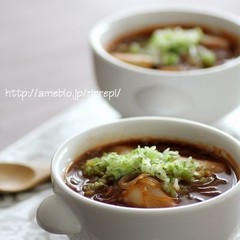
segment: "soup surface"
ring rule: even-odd
[[[206,68],[221,64],[230,59],[237,58],[240,54],[240,48],[239,37],[230,34],[224,31],[219,31],[207,28],[203,26],[187,26],[169,25],[167,26],[162,26],[154,27],[133,32],[121,37],[110,43],[107,49],[113,56],[125,62],[139,66],[154,69],[172,71],[179,71],[195,69]]]
[[[84,196],[100,202],[116,205],[129,207],[152,208],[157,208],[180,206],[191,204],[204,201],[219,195],[228,190],[238,181],[238,177],[231,166],[232,160],[224,157],[221,151],[216,149],[210,150],[205,147],[177,141],[158,139],[135,139],[135,140],[120,142],[98,147],[88,151],[73,162],[68,168],[65,173],[65,181],[68,186],[75,191]]]

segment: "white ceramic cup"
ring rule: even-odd
[[[106,91],[115,91],[120,94],[112,99],[108,102],[121,113],[123,117],[138,116],[164,116],[184,118],[210,124],[214,123],[237,107],[240,103],[240,57],[228,61],[221,65],[205,69],[174,72],[148,69],[123,62],[114,57],[106,51],[106,46],[119,37],[137,30],[153,26],[164,24],[186,24],[207,26],[211,29],[229,32],[240,38],[240,17],[231,14],[226,12],[207,8],[189,6],[177,7],[162,7],[155,6],[151,7],[138,8],[118,13],[108,17],[97,23],[93,28],[90,35],[90,43],[93,54],[93,63],[97,82],[101,90]]]
[[[121,207],[98,202],[82,196],[75,192],[65,185],[63,176],[66,168],[77,156],[94,147],[112,142],[134,138],[148,137],[178,139],[196,144],[200,143],[219,148],[227,152],[237,161],[237,165],[240,164],[240,144],[236,139],[225,133],[212,127],[192,121],[171,118],[151,117],[140,117],[121,120],[105,125],[100,126],[76,135],[67,141],[58,149],[53,158],[51,170],[54,194],[45,199],[38,208],[37,215],[37,221],[42,228],[49,232],[68,235],[70,239],[87,240],[172,240],[176,239],[187,240],[232,240],[239,229],[240,211],[240,184],[239,182],[229,190],[219,196],[203,202],[190,205],[170,208],[160,208],[148,209]],[[239,176],[239,166],[236,166],[235,169]]]

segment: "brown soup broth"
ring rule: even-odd
[[[94,181],[94,177],[90,178],[84,175],[80,169],[82,168],[87,160],[96,157],[101,157],[103,153],[112,152],[120,148],[129,148],[134,149],[141,145],[141,147],[148,146],[155,146],[161,152],[168,148],[169,148],[173,151],[178,151],[182,157],[188,157],[190,156],[197,159],[202,159],[224,163],[225,167],[225,172],[215,173],[207,183],[195,183],[190,186],[186,184],[187,191],[180,194],[177,206],[187,205],[207,200],[219,195],[228,190],[237,183],[239,176],[238,177],[239,170],[237,165],[231,157],[225,154],[222,154],[222,151],[218,149],[209,149],[208,147],[201,145],[196,145],[184,142],[162,139],[136,139],[128,141],[119,142],[97,147],[86,152],[75,160],[67,169],[65,175],[65,181],[68,187],[82,195],[101,202],[121,206],[132,207],[134,206],[129,206],[117,199],[112,198],[106,199],[101,199],[101,194],[105,194],[110,188],[114,188],[116,195],[121,194],[121,191],[116,182],[108,182],[109,187],[105,187],[101,189],[97,193],[92,196],[86,196],[84,190],[84,186]],[[236,172],[232,169],[236,169]]]
[[[182,25],[176,24],[169,24],[167,25],[160,25],[154,26],[139,30],[133,31],[124,35],[120,36],[111,42],[106,46],[106,50],[111,53],[114,52],[125,52],[122,48],[122,44],[129,44],[133,42],[138,42],[144,45],[154,30],[159,29],[181,27],[184,29],[188,29],[197,27],[201,28],[204,34],[220,37],[227,40],[229,43],[229,47],[226,49],[220,49],[213,47],[209,48],[215,52],[217,60],[216,65],[222,64],[224,62],[229,59],[237,58],[240,54],[240,41],[239,36],[236,36],[224,30],[211,29],[208,27],[200,25],[195,25],[181,24]],[[187,65],[187,63],[183,63]]]

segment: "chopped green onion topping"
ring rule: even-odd
[[[149,147],[140,147],[139,147],[126,154],[118,154],[114,152],[108,153],[104,153],[102,157],[98,157],[91,159],[86,162],[84,170],[84,174],[88,176],[97,176],[101,182],[103,179],[114,180],[118,180],[123,176],[132,173],[146,173],[163,181],[164,190],[174,196],[179,189],[179,182],[182,181],[188,182],[192,182],[199,178],[201,169],[199,163],[191,157],[187,158],[182,158],[177,151],[171,151],[169,148],[162,152],[158,151],[155,146]]]
[[[199,55],[203,66],[206,67],[210,67],[215,65],[216,61],[216,56],[214,52],[202,46],[200,47],[199,48]]]
[[[172,51],[178,53],[182,53],[183,51],[187,51],[188,48],[193,45],[198,45],[203,36],[203,32],[202,32],[201,28],[186,29],[179,28],[181,27],[175,27],[177,28],[173,28],[159,29],[154,31],[149,41],[149,46],[158,49],[162,52],[167,52]]]

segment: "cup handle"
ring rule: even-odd
[[[80,226],[79,221],[73,212],[69,207],[58,195],[54,193],[45,199],[44,199],[40,205],[37,210],[37,214],[36,218],[38,223],[40,227],[49,232],[57,234],[64,234],[68,235],[80,233],[82,229],[81,224]]]

